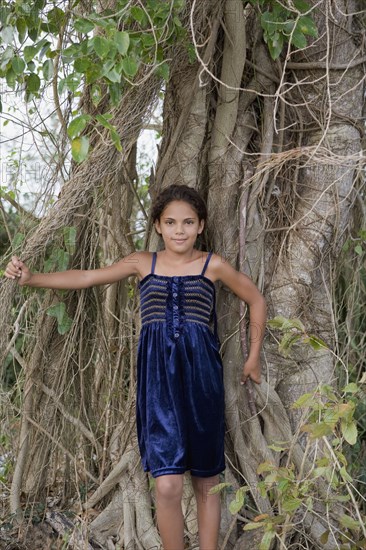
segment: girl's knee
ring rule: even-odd
[[[156,493],[158,498],[173,499],[181,499],[183,492],[183,475],[163,475],[156,478]]]
[[[206,499],[210,492],[213,487],[219,483],[219,475],[209,477],[204,477],[191,476],[192,484],[196,494],[199,494],[202,498]]]

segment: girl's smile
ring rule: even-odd
[[[198,235],[203,231],[204,221],[200,221],[196,212],[186,201],[176,200],[169,203],[163,211],[160,217],[155,223],[157,231],[162,237],[167,248],[175,247],[184,248],[190,248],[194,246]]]

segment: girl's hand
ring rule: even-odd
[[[16,256],[13,256],[11,261],[7,265],[4,275],[8,278],[13,280],[17,279],[20,286],[28,284],[32,278],[32,274],[28,267]]]
[[[241,385],[245,384],[249,377],[254,383],[261,384],[261,369],[260,362],[259,358],[255,359],[248,358],[244,366],[240,383]]]

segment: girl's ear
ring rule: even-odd
[[[155,229],[158,234],[161,235],[160,225],[160,221],[158,220],[156,220],[154,224],[155,225]]]
[[[204,220],[200,220],[198,230],[198,234],[201,234],[203,231],[205,222]]]

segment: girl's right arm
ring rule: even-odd
[[[18,257],[14,256],[7,266],[5,272],[5,276],[10,279],[17,280],[20,286],[27,286],[39,288],[64,289],[79,289],[86,288],[97,285],[111,284],[129,276],[139,274],[139,264],[138,253],[132,253],[121,260],[110,266],[103,268],[92,270],[70,270],[62,272],[46,273],[32,273],[26,265]]]

